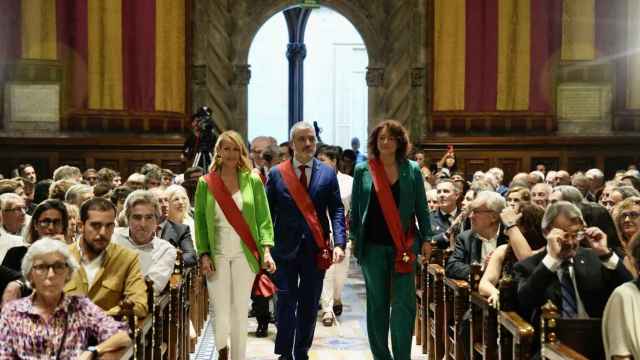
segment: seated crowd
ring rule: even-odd
[[[632,166],[627,171],[619,171],[608,182],[600,169],[570,174],[566,171],[545,171],[544,165],[530,173],[517,173],[508,186],[502,185],[503,172],[499,167],[476,173],[469,183],[456,181],[454,153],[447,153],[437,168],[422,164],[434,236],[431,244],[434,250],[444,251],[445,259],[442,264],[446,278],[468,281],[473,287],[472,266],[478,266],[481,275],[475,289],[491,307],[501,310],[500,284],[503,278],[515,286],[515,297],[509,306],[538,333],[544,306],[552,304],[562,319],[601,319],[602,347],[608,359],[640,359],[640,339],[638,333],[640,294],[640,283],[637,279],[640,259],[640,173]],[[474,358],[474,340],[469,341],[469,314],[459,322],[465,357]],[[534,354],[541,345],[537,336],[532,347]],[[473,301],[465,300],[471,315]],[[581,339],[585,343],[597,339]],[[432,256],[434,263],[440,261]],[[439,331],[432,328],[424,331]]]
[[[54,171],[51,179],[38,180],[34,166],[26,164],[20,166],[14,178],[0,180],[0,290],[2,294],[2,312],[0,316],[0,358],[18,358],[45,353],[57,358],[91,358],[95,352],[104,353],[128,346],[131,341],[124,324],[111,318],[120,314],[123,299],[133,303],[133,312],[142,319],[149,312],[146,279],[151,280],[154,292],[159,295],[168,285],[179,252],[185,267],[197,266],[193,204],[198,179],[206,172],[201,168],[190,168],[180,175],[148,163],[123,182],[120,174],[111,169],[88,169],[83,173],[76,167],[64,165]],[[508,186],[503,184],[504,172],[499,167],[477,172],[468,180],[456,170],[455,155],[451,150],[434,166],[427,165],[421,152],[414,155],[422,170],[432,229],[432,251],[450,249],[443,266],[447,279],[469,280],[475,266],[482,268],[478,291],[496,310],[501,308],[500,281],[507,277],[515,281],[516,293],[514,309],[537,330],[543,304],[552,303],[565,318],[602,318],[602,340],[607,358],[640,358],[640,339],[638,335],[640,283],[637,279],[640,260],[640,171],[633,169],[618,172],[608,181],[599,168],[571,174],[564,170],[548,171],[542,165],[530,173],[517,173]],[[321,317],[329,326],[337,309],[342,310],[339,287],[323,290]],[[338,156],[341,173],[352,174],[355,159],[347,159],[341,151],[326,147],[319,151],[334,167]],[[267,300],[254,298],[254,310],[265,334],[269,318]],[[264,150],[265,168],[270,168],[288,154],[275,147]],[[347,269],[336,269],[335,281],[341,285]]]
[[[33,165],[26,164],[17,169],[18,177],[0,180],[0,292],[2,296],[2,310],[0,320],[0,358],[32,358],[47,354],[54,358],[94,358],[97,354],[110,353],[128,347],[132,341],[127,324],[120,321],[128,312],[122,307],[132,305],[132,312],[139,320],[149,316],[148,283],[157,296],[167,288],[179,252],[182,257],[181,266],[191,267],[197,264],[193,233],[192,208],[188,194],[204,171],[200,168],[190,168],[180,180],[183,185],[177,185],[173,172],[148,163],[121,186],[120,174],[110,169],[89,169],[82,174],[78,168],[66,165],[54,170],[53,179],[38,180]]]

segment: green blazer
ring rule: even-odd
[[[274,231],[265,189],[259,176],[248,171],[238,171],[238,178],[239,186],[242,196],[242,214],[249,227],[262,258],[264,246],[274,246]],[[209,253],[212,259],[218,244],[216,237],[215,220],[215,199],[209,190],[207,183],[204,178],[200,178],[197,187],[195,197],[195,213],[194,217],[196,246],[197,254]],[[253,272],[258,273],[260,265],[243,242],[241,244],[246,258]]]
[[[423,178],[418,165],[415,161],[405,160],[399,167],[400,195],[399,204],[400,216],[403,228],[405,232],[409,229],[409,225],[414,221],[414,214],[418,226],[414,248],[416,254],[424,241],[429,241],[432,235],[429,213],[427,209],[426,194],[423,182]],[[355,167],[351,202],[350,229],[349,237],[355,247],[354,257],[360,259],[363,254],[367,241],[363,238],[365,233],[365,225],[372,191],[375,191],[369,167],[368,162],[361,162]]]

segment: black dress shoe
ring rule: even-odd
[[[282,355],[278,357],[278,360],[293,360],[293,357],[288,355]]]
[[[342,314],[343,310],[343,305],[341,304],[334,304],[333,307],[333,312],[336,316],[340,316]]]
[[[263,338],[268,336],[268,323],[259,323],[255,333],[255,336],[259,338]]]
[[[219,354],[218,359],[221,360],[228,360],[228,347],[225,347],[219,350]]]

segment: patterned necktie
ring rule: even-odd
[[[565,261],[561,266],[562,270],[560,279],[562,298],[562,316],[566,318],[575,318],[577,314],[577,299],[570,272],[571,263],[569,261]]]
[[[306,165],[300,165],[298,167],[301,173],[299,178],[301,183],[305,190],[309,189],[308,188],[307,181],[306,171],[305,171],[307,167]]]

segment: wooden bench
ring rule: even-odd
[[[414,333],[416,340],[416,345],[422,345],[422,353],[427,354],[427,344],[429,336],[428,328],[427,313],[428,302],[427,299],[428,295],[427,292],[428,286],[427,282],[428,278],[428,264],[437,261],[437,257],[434,257],[434,253],[438,256],[438,250],[435,242],[431,242],[432,249],[434,249],[429,260],[423,264],[418,262],[415,276],[416,298],[416,316]]]
[[[552,302],[548,302],[542,307],[541,328],[541,354],[544,359],[556,360],[577,359],[575,360],[598,359],[604,359],[605,357],[601,328],[602,322],[600,318],[580,319],[569,319],[561,318],[557,308]]]
[[[447,358],[454,359],[464,359],[464,355],[468,346],[459,337],[461,330],[462,321],[465,314],[469,307],[469,284],[467,281],[454,279],[444,277],[444,306],[445,316],[445,354]]]
[[[533,327],[526,321],[516,313],[517,297],[517,291],[515,283],[510,275],[503,275],[499,282],[500,296],[499,295],[500,311],[498,314],[498,351],[500,360],[511,360],[528,359],[533,356],[533,344],[535,332]]]
[[[476,263],[471,265],[470,286],[470,293],[469,300],[471,311],[470,337],[469,352],[471,359],[498,359],[498,342],[497,317],[498,311],[488,303],[488,299],[479,293],[479,284],[482,276],[481,265]]]

